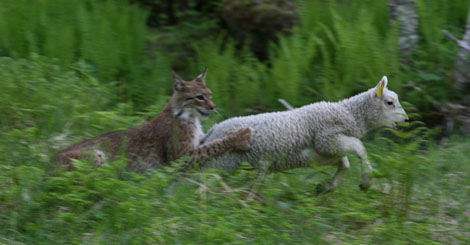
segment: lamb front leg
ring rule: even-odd
[[[372,173],[373,169],[367,157],[366,150],[362,143],[358,138],[341,135],[337,137],[337,142],[338,150],[347,153],[354,153],[360,158],[361,162],[361,172],[362,178],[359,187],[363,190],[367,190],[370,186],[370,174]]]

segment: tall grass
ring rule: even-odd
[[[65,66],[81,60],[91,65],[95,75],[103,82],[118,81],[116,85],[107,84],[119,87],[120,101],[133,101],[140,105],[149,103],[149,97],[153,94],[159,93],[158,73],[154,72],[155,64],[150,63],[146,53],[146,42],[147,28],[145,24],[147,13],[124,0],[108,0],[104,1],[82,0],[75,1],[61,0],[45,0],[39,1],[17,0],[0,0],[0,55],[15,57],[29,57],[31,53],[59,59]],[[156,64],[165,67],[166,74],[170,70],[164,59],[158,59]],[[161,67],[156,70],[161,72]]]
[[[253,56],[244,52],[237,52],[234,45],[220,41],[212,42],[207,40],[202,43],[196,42],[195,46],[198,66],[208,66],[211,71],[216,73],[213,81],[208,76],[209,84],[217,91],[218,101],[223,106],[229,106],[233,112],[241,112],[241,106],[248,106],[270,110],[282,109],[276,99],[283,98],[297,106],[321,100],[338,100],[352,95],[373,86],[384,74],[390,78],[390,87],[401,94],[405,86],[421,80],[428,80],[418,85],[422,90],[413,91],[409,94],[426,93],[418,96],[414,95],[410,97],[413,103],[431,103],[429,93],[437,93],[439,99],[448,100],[451,93],[455,92],[443,82],[452,70],[458,47],[442,36],[442,29],[449,29],[462,32],[470,2],[461,0],[451,2],[438,0],[426,1],[417,1],[417,9],[419,14],[421,38],[411,66],[402,66],[398,45],[398,25],[390,24],[388,1],[384,0],[374,1],[328,1],[312,0],[306,1],[298,0],[299,23],[289,36],[279,36],[278,43],[272,43],[269,48],[270,59],[267,63],[245,58]],[[236,77],[240,74],[247,74],[256,79],[247,83],[245,78]],[[243,104],[238,103],[240,96],[243,96]],[[258,95],[257,99],[252,95]]]
[[[299,1],[300,24],[289,36],[280,36],[278,43],[269,46],[271,57],[268,63],[263,63],[255,60],[245,52],[235,52],[235,46],[220,42],[206,42],[195,45],[197,62],[205,65],[215,73],[208,76],[209,84],[215,91],[222,106],[229,106],[235,111],[239,111],[241,106],[255,106],[260,104],[265,108],[274,109],[280,107],[276,99],[284,98],[296,106],[320,100],[337,100],[351,95],[374,85],[384,75],[391,76],[391,87],[395,89],[400,88],[401,82],[400,78],[396,27],[388,25],[387,1],[377,1],[345,2],[338,4],[322,1]],[[243,97],[243,103],[238,103],[240,95]],[[243,76],[249,74],[253,81]],[[259,95],[258,99],[253,95]],[[351,14],[352,9],[355,14]]]
[[[443,39],[447,39],[448,38],[441,34],[443,29],[448,29],[452,31],[463,31],[464,29],[466,19],[470,6],[470,2],[465,0],[448,1],[442,0],[431,0],[433,1],[417,0],[417,8],[420,20],[420,27],[421,35],[425,42],[431,45],[442,42]]]
[[[5,131],[13,129],[35,128],[45,134],[61,131],[64,125],[80,115],[105,108],[114,100],[111,90],[99,83],[97,79],[90,75],[90,67],[83,63],[74,64],[72,69],[62,67],[58,59],[51,59],[35,55],[27,59],[15,59],[4,57],[0,59],[0,106],[0,127]]]
[[[446,1],[439,0],[425,1],[416,1],[417,10],[419,17],[419,24],[420,42],[412,60],[412,66],[403,68],[403,74],[407,79],[409,84],[416,88],[404,94],[405,98],[417,106],[424,112],[429,112],[442,104],[450,101],[459,103],[465,95],[464,91],[456,89],[453,85],[452,78],[452,73],[459,48],[454,42],[442,34],[442,29],[447,29],[459,38],[463,35],[467,16],[470,8],[470,2],[466,0]]]
[[[282,35],[277,42],[269,46],[270,61],[260,62],[245,48],[241,49],[223,34],[217,39],[190,40],[195,57],[185,57],[183,63],[180,56],[173,54],[177,49],[155,51],[151,60],[146,53],[146,41],[147,31],[145,25],[146,12],[123,0],[92,1],[88,0],[71,1],[61,0],[28,1],[22,0],[0,0],[0,54],[15,57],[28,57],[31,52],[60,59],[66,66],[81,59],[88,63],[101,82],[118,81],[113,85],[120,101],[131,102],[136,110],[141,110],[155,101],[161,94],[169,94],[171,80],[169,73],[171,64],[188,65],[182,68],[184,74],[197,74],[206,65],[209,69],[208,83],[215,93],[215,100],[222,112],[224,107],[230,114],[243,112],[246,108],[265,110],[281,109],[276,99],[282,97],[297,106],[319,100],[338,100],[363,90],[376,83],[382,75],[389,75],[392,89],[400,91],[410,75],[401,71],[397,44],[398,26],[390,25],[387,0],[343,1],[297,0],[299,23],[288,36]],[[447,71],[452,69],[452,60],[458,48],[449,40],[444,39],[440,31],[445,28],[455,32],[462,31],[469,4],[467,0],[446,1],[440,0],[416,1],[420,22],[421,41],[417,53],[421,63],[418,68],[432,71],[437,63]],[[185,35],[191,28],[175,29],[184,33],[175,35],[179,38],[192,35]],[[421,73],[417,79],[431,77]],[[183,46],[187,43],[180,40],[175,40]],[[455,28],[460,24],[462,28]]]
[[[307,68],[303,75],[308,82],[302,87],[311,89],[310,97],[328,100],[336,100],[349,96],[375,84],[382,75],[390,75],[395,83],[393,86],[399,87],[400,82],[398,76],[398,57],[396,41],[397,40],[395,28],[388,25],[388,18],[386,1],[374,1],[346,2],[342,4],[337,4],[333,1],[324,6],[328,11],[328,15],[323,14],[323,19],[317,19],[312,23],[312,18],[307,17],[309,13],[314,14],[319,11],[318,6],[314,5],[309,9],[302,9],[301,20],[309,21],[309,23],[300,23],[299,34],[314,36],[302,45],[305,50],[299,58],[287,61],[294,66]],[[317,50],[315,58],[309,57],[310,51],[304,47],[315,46]],[[311,6],[302,1],[300,6]],[[295,62],[308,62],[306,66]],[[291,38],[297,34],[296,32]]]
[[[193,74],[198,74],[202,69],[202,65],[207,66],[209,70],[207,78],[207,86],[212,89],[214,96],[214,101],[219,108],[219,112],[224,113],[224,109],[228,109],[232,112],[239,112],[243,108],[250,107],[263,100],[262,87],[264,65],[260,62],[246,49],[237,54],[234,43],[225,44],[223,49],[222,38],[220,38],[214,43],[206,41],[195,45],[195,49],[199,65],[193,64]]]
[[[108,81],[116,78],[119,73],[127,74],[129,70],[135,70],[135,66],[142,64],[145,47],[145,24],[146,13],[128,4],[124,1],[91,1],[81,0],[77,1],[55,0],[36,1],[14,0],[1,0],[0,11],[0,54],[16,57],[27,57],[32,53],[36,53],[50,57],[59,58],[68,65],[79,59],[83,59],[95,65],[102,79]]]

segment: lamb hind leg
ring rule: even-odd
[[[346,171],[350,168],[350,164],[348,158],[345,156],[339,159],[337,156],[329,154],[325,155],[319,154],[311,149],[307,149],[301,152],[303,153],[299,157],[303,159],[304,165],[301,166],[309,166],[304,163],[310,163],[310,159],[315,159],[319,164],[324,165],[332,165],[337,166],[337,170],[334,176],[326,182],[318,184],[316,188],[316,194],[318,195],[322,193],[335,191],[337,188],[341,179]]]
[[[339,182],[342,178],[345,172],[350,168],[350,164],[348,158],[345,156],[341,158],[341,159],[337,164],[337,170],[333,178],[324,183],[318,184],[316,188],[316,195],[327,192],[331,192],[337,189]]]

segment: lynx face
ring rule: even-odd
[[[194,79],[190,81],[185,81],[179,77],[176,73],[173,72],[174,87],[173,102],[173,111],[174,115],[178,117],[189,118],[200,118],[204,119],[208,117],[215,109],[215,105],[212,100],[212,93],[210,89],[206,86],[205,81],[205,77],[207,72],[207,68],[203,73]]]

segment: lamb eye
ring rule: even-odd
[[[393,101],[387,101],[387,105],[391,105],[389,106],[393,105]]]
[[[203,95],[199,95],[195,97],[197,98],[195,99],[201,100],[205,100],[205,97]]]

